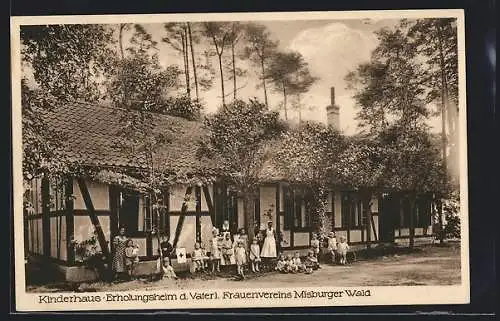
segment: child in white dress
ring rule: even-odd
[[[300,254],[297,250],[294,254],[293,260],[293,264],[297,267],[297,272],[301,272],[305,271],[305,266],[302,262],[300,256]]]
[[[192,254],[192,263],[194,266],[194,272],[196,272],[202,270],[203,270],[204,265],[203,262],[203,253],[201,248],[200,243],[196,243],[195,246],[195,248]]]
[[[335,254],[337,250],[337,242],[336,237],[334,232],[330,232],[328,235],[328,245],[327,250],[331,257],[331,261],[334,265],[336,256]]]
[[[237,274],[243,278],[245,277],[244,272],[244,267],[246,263],[246,252],[243,241],[239,241],[237,246],[235,250],[235,257],[237,268]]]
[[[312,237],[311,243],[311,247],[313,251],[316,258],[318,258],[320,251],[320,242],[317,236],[318,235],[313,234]]]
[[[214,273],[216,269],[218,273],[219,271],[220,273],[221,250],[221,237],[219,236],[219,232],[217,228],[214,227],[213,231],[212,232],[212,238],[210,246],[210,257],[212,268],[212,273]]]
[[[347,253],[349,249],[349,246],[344,235],[341,235],[340,237],[340,241],[337,246],[339,257],[340,255],[340,264],[345,265],[347,262]]]
[[[252,272],[259,272],[259,266],[261,261],[260,254],[260,249],[257,238],[254,238],[250,247],[250,251],[249,256],[250,259]]]
[[[170,264],[170,261],[168,257],[165,257],[163,261],[163,267],[162,265],[163,274],[163,278],[166,279],[177,279],[177,276],[173,268]]]

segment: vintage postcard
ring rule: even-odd
[[[462,10],[418,10],[404,11],[308,12],[12,17],[12,98],[14,211],[16,306],[19,311],[226,308],[383,305],[460,304],[469,303],[469,278],[464,14]]]

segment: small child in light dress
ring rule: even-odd
[[[345,265],[347,262],[347,253],[349,249],[349,246],[344,235],[341,235],[340,237],[340,241],[337,245],[337,250],[340,257],[340,264]]]
[[[234,253],[231,239],[230,238],[230,234],[226,233],[224,238],[222,242],[222,253],[225,264],[227,265],[231,264],[231,257],[232,257]]]
[[[212,269],[212,273],[214,273],[216,269],[218,273],[219,271],[220,273],[221,250],[221,238],[219,235],[219,231],[218,229],[214,227],[212,231],[212,238],[210,246],[210,257]]]
[[[200,243],[195,243],[195,248],[192,254],[192,263],[194,266],[194,272],[196,272],[202,270],[203,270],[204,265],[203,260],[203,253],[201,248]]]
[[[163,272],[163,279],[177,279],[177,276],[173,268],[170,264],[170,259],[167,257],[166,256],[163,260],[163,264],[162,268]]]
[[[132,275],[134,268],[139,261],[139,249],[138,245],[134,243],[135,242],[131,239],[127,240],[127,245],[125,249],[125,263],[129,277],[132,277]]]
[[[257,238],[254,238],[250,247],[249,260],[250,258],[252,272],[259,272],[259,266],[261,261],[260,254],[260,249]]]
[[[246,250],[244,246],[244,242],[240,240],[235,250],[235,257],[237,268],[237,274],[243,278],[245,277],[244,272],[244,267],[246,263]]]
[[[330,232],[328,235],[328,245],[327,250],[331,257],[331,261],[334,265],[335,261],[337,248],[337,242],[336,237],[334,232]]]
[[[210,259],[208,255],[207,256],[207,251],[204,243],[201,243],[201,249],[203,264],[203,269],[209,268],[208,267],[208,262]]]
[[[293,264],[297,267],[297,272],[304,272],[305,270],[305,266],[302,262],[300,257],[300,253],[297,251],[296,251],[292,260],[293,260]]]
[[[313,251],[316,258],[318,258],[320,251],[320,242],[317,236],[318,235],[313,234],[311,242],[311,247]]]
[[[282,273],[287,273],[287,270],[285,256],[282,254],[281,253],[275,267],[275,270]]]

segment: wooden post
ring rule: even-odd
[[[73,179],[70,175],[66,179],[65,193],[66,211],[66,230],[67,252],[67,261],[69,265],[73,265],[75,258],[75,252],[73,240],[74,238],[74,210],[73,187]]]
[[[110,256],[110,252],[105,237],[104,233],[100,224],[100,222],[95,210],[91,197],[84,179],[82,177],[78,177],[77,180],[84,202],[89,213],[89,216],[97,234],[97,238],[103,254],[107,259],[111,259]]]
[[[366,231],[367,249],[370,249],[372,240],[371,239],[371,227],[372,223],[371,202],[371,193],[366,192],[363,196],[364,202],[363,206],[366,214],[365,216],[366,222]]]
[[[409,219],[409,248],[413,248],[414,246],[414,241],[415,227],[414,229],[415,221],[414,223],[415,215],[415,196],[412,192],[409,197],[410,212]]]
[[[201,222],[200,218],[201,214],[201,187],[199,186],[195,186],[196,210],[195,230],[196,238],[196,242],[202,243],[201,242]]]
[[[43,253],[45,257],[50,257],[51,243],[51,238],[50,215],[50,188],[49,184],[50,184],[48,177],[44,176],[41,181],[42,199],[42,225]]]

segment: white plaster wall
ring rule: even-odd
[[[74,236],[74,241],[80,242],[89,239],[93,235],[94,231],[94,227],[91,221],[89,216],[85,215],[76,215],[74,218],[74,229],[75,227]],[[110,220],[109,216],[103,216],[98,216],[101,227],[105,236],[106,241],[108,241],[108,247],[110,242]]]
[[[294,246],[309,246],[310,244],[310,236],[308,232],[294,232]]]
[[[63,260],[67,260],[67,252],[66,229],[66,217],[61,215],[61,218],[57,217],[51,217],[50,220],[51,233],[50,231],[51,239],[51,257]],[[57,242],[60,235],[59,243],[60,249],[60,257],[57,256]],[[56,226],[60,223],[59,231]]]
[[[109,210],[109,186],[105,184],[91,181],[86,181],[86,182],[95,210]],[[75,198],[74,201],[74,209],[81,210],[86,208],[82,195],[81,191],[76,180],[73,180],[73,194]]]
[[[261,228],[265,228],[269,219],[265,214],[271,209],[271,219],[273,222],[275,230],[276,228],[276,188],[273,186],[264,186],[260,188],[260,220],[261,224]]]
[[[350,242],[360,242],[362,241],[361,234],[361,230],[350,230]]]
[[[335,209],[335,227],[337,228],[342,226],[341,217],[341,209],[342,211],[341,204],[341,196],[339,191],[335,192],[335,199],[334,203]]]

